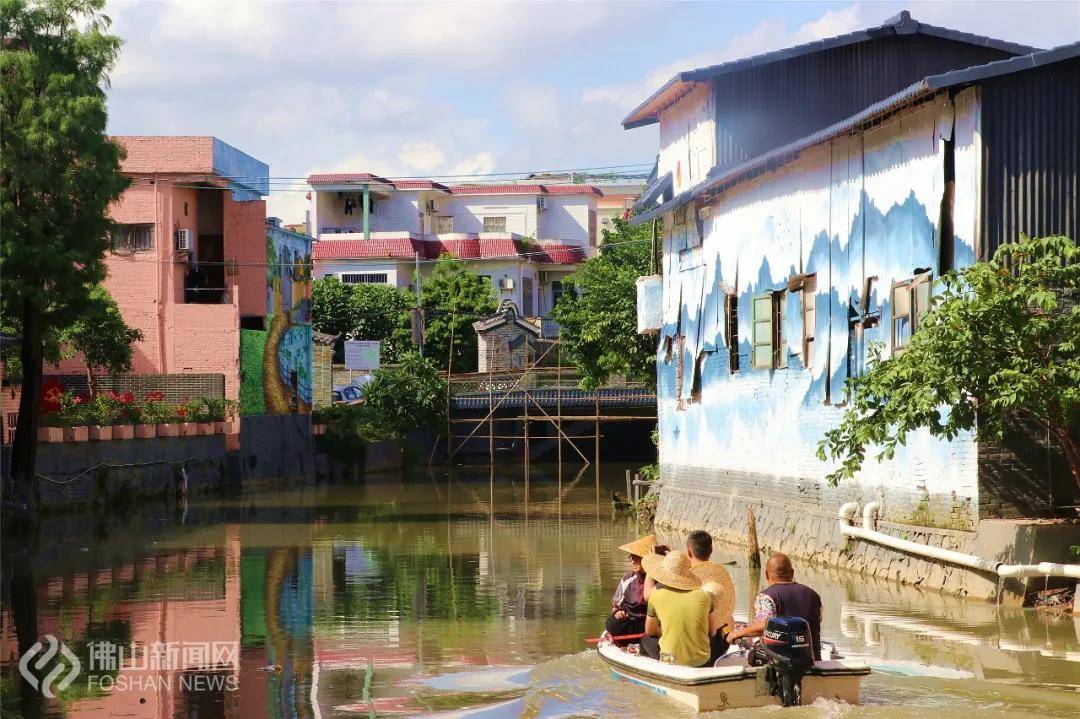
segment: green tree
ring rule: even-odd
[[[377,369],[373,374],[373,378],[364,388],[365,405],[373,411],[380,421],[394,436],[403,437],[412,429],[441,427],[445,421],[446,385],[439,370],[433,362],[415,352],[409,352],[404,355],[397,366]]]
[[[627,221],[615,218],[613,230],[604,229],[599,255],[586,260],[568,280],[567,290],[559,300],[551,316],[559,323],[563,353],[579,368],[584,388],[594,388],[605,383],[612,374],[624,374],[629,380],[655,385],[656,338],[637,333],[636,280],[641,276],[650,274],[651,226],[648,222],[633,228]]]
[[[458,372],[475,372],[478,365],[476,333],[472,326],[474,322],[497,311],[498,305],[491,286],[475,273],[468,270],[465,261],[444,254],[436,263],[432,275],[422,285],[422,304],[425,319],[424,354],[435,362],[437,367],[444,371],[450,359],[451,337],[453,348],[452,370]]]
[[[314,281],[312,292],[312,321],[314,329],[342,337],[336,349],[340,356],[343,339],[368,340],[381,340],[381,361],[389,363],[397,362],[412,347],[411,332],[411,312],[416,303],[415,295],[407,290],[384,284],[345,284],[333,277],[326,277]]]
[[[141,331],[127,326],[115,302],[105,287],[99,286],[93,289],[81,314],[72,325],[60,331],[61,351],[67,354],[81,354],[89,369],[93,389],[93,369],[104,370],[110,374],[118,374],[131,371],[133,353],[132,344],[144,338]]]
[[[951,440],[960,432],[974,429],[979,441],[1001,442],[1008,423],[1015,419],[1032,422],[1051,433],[1061,448],[1076,483],[1080,486],[1080,279],[1080,250],[1072,239],[1057,236],[1002,245],[991,259],[941,277],[931,311],[923,318],[904,352],[885,360],[878,356],[867,374],[848,381],[849,406],[839,426],[827,433],[818,450],[819,457],[840,459],[839,468],[828,476],[833,483],[856,474],[864,463],[868,446],[875,446],[877,460],[892,458],[910,431],[925,427],[933,436]]]
[[[122,41],[107,32],[110,20],[100,13],[104,0],[3,0],[0,6],[0,125],[0,155],[3,159],[0,175],[0,255],[4,269],[0,285],[2,315],[20,326],[23,391],[11,460],[11,489],[16,503],[28,508],[34,504],[34,472],[44,345],[51,332],[70,323],[85,305],[93,288],[106,276],[105,258],[112,224],[107,215],[108,206],[119,197],[129,181],[119,172],[122,149],[105,135],[107,114],[104,88]]]

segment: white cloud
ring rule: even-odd
[[[396,157],[412,169],[422,172],[432,172],[444,164],[446,157],[444,153],[433,141],[411,141],[405,143]]]

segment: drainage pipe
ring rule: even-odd
[[[879,502],[868,503],[863,509],[863,526],[856,526],[851,523],[857,511],[857,503],[849,502],[839,508],[840,530],[844,536],[858,538],[905,552],[931,558],[1008,578],[1039,576],[1067,577],[1080,579],[1080,565],[1045,562],[1026,565],[1011,565],[965,553],[910,541],[874,530]]]

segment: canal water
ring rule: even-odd
[[[58,523],[31,548],[37,635],[53,634],[81,659],[82,673],[40,709],[48,717],[358,717],[414,715],[475,718],[636,717],[686,716],[685,709],[642,688],[617,682],[584,641],[600,632],[615,584],[629,566],[616,546],[641,533],[631,519],[612,513],[611,491],[624,491],[623,466],[604,466],[598,481],[592,469],[534,464],[527,479],[521,467],[439,470],[369,477],[364,484],[280,487],[225,500],[192,501],[183,509],[132,509],[119,520]],[[846,655],[865,657],[876,671],[864,681],[861,707],[828,702],[783,711],[782,717],[948,718],[1080,716],[1080,617],[998,609],[834,571],[798,566],[798,578],[818,589],[825,602],[824,632]],[[17,709],[17,618],[4,597],[2,662],[5,716]],[[737,613],[748,609],[751,582],[742,552],[720,548],[714,559],[730,562],[738,590]],[[773,717],[778,709],[726,711],[724,717]],[[100,646],[124,647],[111,666]]]

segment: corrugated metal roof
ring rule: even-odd
[[[712,170],[702,182],[666,202],[633,217],[631,223],[635,225],[658,217],[707,193],[715,193],[750,175],[755,175],[764,170],[774,169],[794,159],[803,151],[834,137],[845,134],[882,115],[943,89],[976,83],[985,79],[1036,68],[1078,57],[1080,57],[1080,42],[1032,53],[1028,55],[1002,60],[927,77],[891,96],[873,104],[856,114],[810,135],[733,166]]]
[[[326,173],[322,174],[310,174],[307,179],[307,184],[311,185],[322,184],[339,184],[370,183],[375,182],[387,184],[394,184],[385,178],[368,173]]]
[[[624,129],[630,129],[658,122],[658,111],[668,106],[691,90],[695,84],[723,75],[745,71],[765,65],[852,44],[869,41],[886,36],[920,34],[994,49],[1015,54],[1028,54],[1036,51],[1033,47],[918,22],[906,10],[890,18],[880,25],[837,36],[750,57],[678,73],[626,116],[622,122]]]

